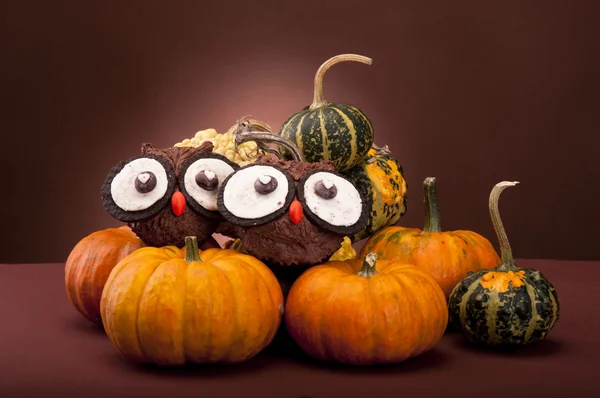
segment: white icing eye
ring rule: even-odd
[[[256,220],[271,215],[277,214],[284,210],[291,200],[290,192],[293,197],[294,191],[289,182],[289,177],[276,167],[264,165],[254,165],[243,168],[230,176],[222,192],[222,205],[228,217],[232,216],[238,219]]]
[[[200,158],[192,162],[185,170],[183,180],[183,188],[188,195],[203,208],[210,211],[218,211],[217,200],[218,189],[228,176],[234,172],[234,168],[225,161],[215,157]]]
[[[147,209],[164,197],[167,192],[169,185],[167,172],[162,164],[157,160],[150,158],[139,158],[133,160],[128,163],[115,175],[110,184],[110,190],[111,196],[115,204],[124,211],[138,211]]]
[[[354,185],[344,178],[336,174],[329,172],[324,171],[311,174],[303,181],[302,192],[303,199],[305,204],[314,215],[326,223],[336,227],[349,227],[354,225],[360,221],[363,211],[363,200],[359,192]]]

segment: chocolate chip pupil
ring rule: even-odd
[[[271,176],[265,175],[257,178],[254,184],[254,187],[257,193],[262,194],[267,194],[273,192],[277,188],[278,184],[277,179]]]
[[[337,188],[334,184],[329,181],[324,182],[323,180],[319,180],[315,185],[315,193],[319,196],[324,199],[330,199],[334,198],[337,194]]]
[[[196,174],[195,178],[197,185],[205,190],[210,191],[214,191],[218,186],[218,177],[212,172],[205,170],[201,170]]]
[[[135,187],[138,192],[142,193],[146,193],[150,192],[155,188],[157,184],[157,180],[155,174],[149,171],[144,171],[137,176],[135,180]]]

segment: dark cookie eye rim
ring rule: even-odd
[[[186,160],[181,167],[178,180],[179,187],[186,200],[187,205],[193,210],[198,213],[209,218],[222,220],[223,218],[221,214],[218,210],[208,210],[201,206],[187,191],[185,187],[185,174],[190,166],[199,159],[208,159],[208,158],[221,160],[233,168],[234,172],[229,175],[231,175],[241,168],[237,163],[233,162],[224,156],[216,153],[208,152],[204,153],[197,153]],[[221,185],[224,185],[224,181]]]
[[[234,169],[234,172],[240,168],[240,166],[226,157],[217,153],[209,152],[201,152],[195,154],[191,156],[182,163],[181,167],[179,172],[180,180],[183,181],[183,177],[188,168],[196,161],[200,159],[205,159],[209,158],[216,159],[220,160],[226,163]]]
[[[273,221],[286,213],[295,196],[296,196],[295,182],[292,176],[285,170],[277,166],[269,164],[256,164],[254,163],[241,167],[233,173],[228,176],[219,189],[217,200],[218,208],[220,213],[226,221],[228,221],[235,225],[245,227],[261,225]],[[288,190],[283,207],[265,216],[259,218],[253,219],[240,218],[229,212],[225,206],[223,197],[225,188],[230,179],[235,174],[244,170],[256,166],[262,166],[271,167],[282,173],[286,178],[288,182]]]
[[[367,225],[369,216],[370,202],[360,190],[347,178],[339,172],[324,169],[322,170],[313,170],[305,174],[298,182],[296,187],[298,199],[302,205],[304,213],[310,220],[310,221],[327,231],[345,235],[351,235],[359,232]],[[320,172],[332,174],[349,182],[355,187],[361,199],[362,203],[361,215],[356,223],[350,226],[338,226],[332,225],[323,220],[311,211],[306,201],[304,186],[309,177]]]
[[[133,157],[119,162],[111,168],[101,188],[101,198],[104,209],[114,218],[120,221],[127,222],[135,222],[147,220],[157,215],[168,203],[175,189],[175,184],[174,171],[172,166],[168,160],[159,156],[153,155],[144,155]],[[152,159],[158,161],[165,169],[167,176],[167,189],[165,195],[152,205],[146,209],[137,211],[127,211],[120,208],[115,202],[111,194],[111,184],[117,174],[119,174],[127,164],[138,159]]]

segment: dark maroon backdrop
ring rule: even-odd
[[[138,153],[142,140],[166,147],[209,126],[223,131],[246,113],[278,127],[287,117],[311,102],[313,74],[322,62],[333,55],[350,52],[373,57],[373,66],[350,63],[334,66],[325,78],[325,95],[331,101],[351,103],[363,109],[373,120],[378,145],[387,144],[404,166],[409,187],[409,211],[400,224],[421,227],[423,215],[421,185],[426,176],[437,176],[445,229],[473,229],[495,241],[486,207],[491,186],[502,180],[519,180],[522,184],[503,193],[501,212],[517,258],[600,259],[597,242],[598,153],[599,49],[600,22],[595,1],[351,1],[253,2],[234,0],[209,3],[202,1],[162,2],[36,1],[2,1],[0,42],[1,116],[2,229],[0,262],[47,262],[64,260],[75,243],[89,232],[116,224],[102,209],[98,190],[108,170],[115,162]]]

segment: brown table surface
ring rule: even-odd
[[[459,333],[449,331],[437,347],[421,356],[397,365],[372,368],[355,368],[318,363],[302,355],[292,343],[281,337],[269,348],[249,362],[234,366],[194,366],[172,369],[134,365],[121,356],[100,328],[83,318],[68,301],[64,292],[64,264],[0,264],[0,397],[76,397],[80,398],[109,397],[145,398],[262,397],[320,398],[325,397],[434,397],[439,396],[488,397],[600,397],[600,317],[597,282],[600,278],[600,262],[580,262],[545,260],[519,260],[519,266],[538,268],[556,286],[561,302],[561,318],[546,340],[518,352],[506,353],[477,350],[466,344]]]

